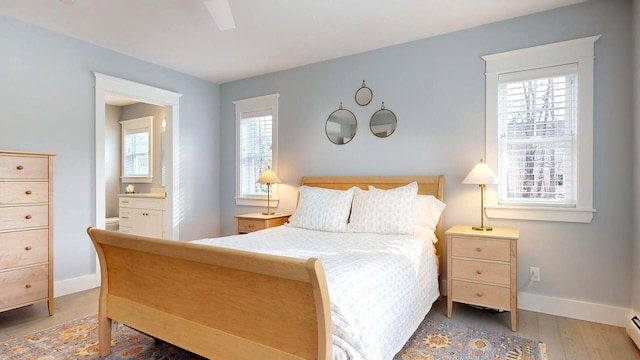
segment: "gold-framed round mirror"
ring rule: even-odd
[[[371,102],[373,98],[373,94],[372,90],[368,87],[366,86],[365,81],[363,79],[362,86],[356,91],[355,96],[355,101],[358,105],[362,106],[366,106],[367,105]]]
[[[325,128],[326,136],[332,143],[340,145],[346,144],[350,142],[356,134],[357,130],[357,119],[353,112],[347,109],[344,109],[341,101],[339,108],[330,114],[326,121]]]
[[[376,111],[370,118],[370,129],[372,133],[376,136],[381,138],[385,138],[389,136],[394,133],[397,127],[397,118],[394,112],[385,108],[384,101],[382,103],[381,109]]]

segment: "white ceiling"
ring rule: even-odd
[[[587,0],[311,0],[228,0],[237,29],[222,31],[218,29],[202,0],[0,0],[0,13],[122,53],[213,82],[222,83],[394,45],[428,37],[582,2]]]

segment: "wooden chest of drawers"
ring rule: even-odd
[[[0,151],[0,312],[42,301],[48,301],[48,309],[50,316],[54,313],[53,287],[53,154]]]
[[[454,301],[502,310],[511,311],[511,327],[514,332],[517,328],[517,240],[519,236],[519,230],[495,228],[491,231],[477,231],[468,226],[454,226],[445,232],[447,239],[447,273],[448,277],[447,313],[448,317],[452,317],[452,305]]]
[[[266,215],[259,213],[252,214],[236,215],[237,223],[237,234],[243,234],[274,227],[284,225],[288,220],[291,214],[282,214]]]

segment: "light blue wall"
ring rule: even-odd
[[[595,80],[594,201],[597,212],[591,224],[581,224],[488,219],[489,225],[520,228],[518,272],[521,286],[527,283],[529,266],[541,266],[542,280],[524,291],[556,298],[578,300],[626,308],[631,306],[633,219],[632,153],[633,149],[631,79],[631,0],[590,1],[590,2],[383,49],[226,84],[221,86],[221,143],[223,156],[221,160],[221,220],[223,235],[234,232],[234,214],[258,211],[262,209],[235,206],[235,147],[234,100],[279,92],[279,169],[281,202],[278,211],[287,212],[294,210],[297,186],[304,175],[345,175],[442,174],[446,175],[445,200],[448,205],[444,215],[444,225],[479,223],[479,197],[477,188],[460,184],[462,179],[484,153],[484,64],[480,56],[515,49],[601,34],[602,38],[596,44]],[[329,142],[324,133],[325,119],[341,102],[358,116],[358,133],[348,145],[338,146]],[[373,137],[368,128],[369,116],[380,107],[381,101],[398,116],[398,129],[389,139]],[[364,80],[374,93],[374,101],[366,107],[355,105],[354,94]]]
[[[47,152],[55,153],[54,220],[54,268],[56,281],[76,278],[95,272],[95,253],[85,230],[95,222],[95,85],[93,71],[184,94],[180,100],[180,143],[181,147],[180,170],[184,204],[180,233],[182,239],[192,239],[219,235],[220,128],[219,121],[220,86],[42,29],[4,16],[0,16],[0,120],[0,149]]]

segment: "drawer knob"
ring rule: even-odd
[[[27,284],[26,283],[25,288],[27,288],[27,289],[32,287],[32,285],[31,284]]]
[[[26,215],[25,218],[26,219],[28,220],[32,218],[32,216],[30,215]]]
[[[253,228],[255,226],[253,224],[249,224],[248,226],[249,228]]]
[[[26,195],[31,195],[32,193],[32,191],[30,190],[28,190],[26,191],[25,192]]]
[[[476,274],[478,275],[482,275],[483,272],[480,270],[476,270]]]
[[[18,170],[22,170],[25,168],[21,165],[19,165],[15,168]]]
[[[483,293],[481,292],[477,292],[476,295],[478,297],[482,297],[483,295]]]
[[[27,246],[26,245],[25,250],[28,251],[32,250],[32,247],[31,246]]]
[[[479,247],[474,250],[477,252],[482,252],[482,248]]]

